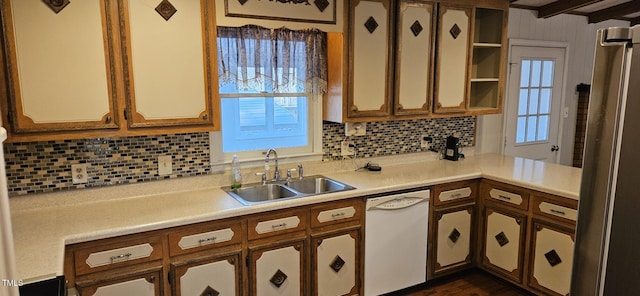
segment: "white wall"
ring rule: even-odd
[[[577,108],[577,95],[575,91],[576,85],[581,83],[590,84],[597,29],[615,26],[629,27],[629,21],[607,21],[595,24],[588,24],[585,16],[570,15],[564,14],[545,19],[538,19],[536,11],[510,8],[509,12],[508,39],[521,39],[547,41],[559,41],[568,43],[568,66],[565,84],[564,101],[564,107],[569,108],[569,117],[563,119],[561,128],[562,138],[559,146],[561,147],[560,164],[571,165],[573,156],[573,146]],[[478,129],[476,141],[476,153],[501,153],[503,140],[502,129],[503,115],[478,116]]]

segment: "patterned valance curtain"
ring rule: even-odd
[[[326,92],[327,82],[327,66],[326,33],[316,29],[292,30],[284,28],[270,29],[252,25],[240,27],[218,27],[218,66],[219,82],[223,90],[226,85],[234,84],[239,92],[270,92],[279,93]]]

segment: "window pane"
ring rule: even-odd
[[[517,122],[516,142],[517,143],[524,143],[525,139],[526,119],[526,117],[518,117]]]
[[[543,88],[542,90],[541,88],[540,99],[540,114],[548,114],[550,113],[551,95],[551,89],[549,88]]]
[[[544,141],[548,140],[549,119],[549,115],[545,115],[543,116],[539,116],[538,120],[537,141]]]
[[[278,97],[244,98],[221,98],[222,136],[222,152],[230,152],[260,150],[271,148],[299,147],[308,145],[308,97]]]
[[[554,61],[544,61],[543,63],[542,82],[542,86],[545,87],[551,87],[552,85],[553,79],[553,75]]]
[[[529,78],[531,61],[529,60],[522,60],[521,65],[521,80],[520,85],[521,87],[525,87],[529,86]]]
[[[526,138],[526,142],[531,142],[536,141],[537,116],[529,116],[527,119],[527,127]]]
[[[518,106],[518,115],[526,115],[527,109],[527,105],[528,89],[520,89],[519,103]]]
[[[538,113],[538,108],[539,94],[539,90],[537,89],[532,89],[530,90],[529,109],[528,114],[531,115],[539,114]]]
[[[254,130],[259,131],[264,131],[267,123],[266,118],[265,110],[266,110],[265,104],[265,100],[262,98],[245,98],[241,99],[238,99],[238,107],[240,111],[235,111],[239,118],[238,127],[239,125],[240,130],[247,131]]]
[[[531,84],[529,84],[533,87],[537,87],[540,86],[541,66],[541,61],[537,60],[536,60],[532,62],[531,80]]]

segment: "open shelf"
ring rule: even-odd
[[[502,78],[503,72],[501,68],[504,49],[503,44],[503,36],[505,13],[503,10],[483,8],[478,7],[475,11],[474,36],[472,54],[472,58],[469,100],[469,109],[476,112],[496,113],[500,111]]]

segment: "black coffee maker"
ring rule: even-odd
[[[456,137],[450,136],[449,135],[446,139],[446,143],[445,147],[444,158],[448,160],[457,161],[460,157],[460,139]]]

